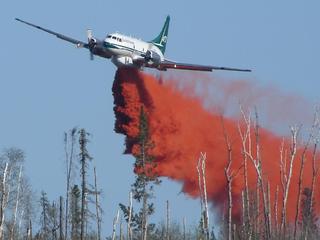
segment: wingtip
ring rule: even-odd
[[[23,20],[19,18],[15,18],[15,20],[23,23],[25,22]]]

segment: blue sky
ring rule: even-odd
[[[102,38],[109,32],[117,31],[148,40],[153,39],[159,32],[167,14],[172,15],[166,54],[168,58],[185,62],[249,68],[255,70],[250,74],[219,72],[210,75],[227,79],[247,79],[266,86],[275,86],[286,94],[302,96],[312,103],[319,102],[320,37],[319,28],[320,17],[319,13],[320,5],[319,1],[211,1],[165,1],[156,2],[143,0],[137,1],[61,1],[44,1],[36,0],[22,1],[13,0],[0,2],[0,27],[1,31],[0,58],[1,73],[0,84],[0,148],[15,146],[26,151],[26,170],[35,191],[46,190],[51,199],[55,199],[64,192],[64,175],[63,132],[75,126],[83,127],[92,133],[90,151],[95,159],[100,184],[104,192],[103,206],[105,210],[104,231],[108,235],[111,231],[111,222],[119,202],[126,202],[129,189],[134,177],[132,171],[133,157],[121,155],[124,149],[124,137],[114,133],[113,99],[111,89],[116,67],[107,60],[97,58],[90,62],[88,52],[82,49],[76,49],[73,45],[14,21],[18,17],[81,40],[86,40],[86,29],[91,27],[96,37]],[[179,222],[188,213],[188,222],[196,222],[199,214],[198,201],[190,200],[180,192],[180,184],[165,180],[157,190],[156,206],[158,210],[155,220],[163,219],[166,199],[171,201],[173,218]]]

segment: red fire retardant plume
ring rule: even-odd
[[[152,154],[157,162],[157,174],[182,183],[184,192],[193,197],[199,196],[198,183],[198,177],[196,169],[196,165],[201,151],[207,153],[206,172],[208,198],[212,204],[222,210],[227,200],[227,186],[224,172],[227,162],[227,151],[220,114],[205,110],[200,99],[188,96],[166,81],[162,84],[154,77],[133,69],[119,69],[116,74],[113,87],[114,101],[114,109],[116,117],[115,132],[126,135],[126,148],[125,153],[131,154],[136,141],[138,131],[140,110],[142,106],[147,114],[150,128],[150,136],[154,144]],[[271,194],[271,205],[273,210],[274,198],[277,186],[279,186],[279,216],[281,211],[281,202],[282,196],[280,176],[280,149],[283,139],[267,130],[260,128],[260,139],[262,162],[262,166],[264,173],[264,178],[270,182]],[[224,118],[224,125],[232,146],[232,156],[233,160],[232,169],[237,170],[243,163],[243,158],[241,153],[242,143],[239,135],[237,119]],[[301,147],[295,160],[287,208],[287,216],[292,220],[295,214],[301,151]],[[241,193],[244,188],[243,169],[233,181],[234,216],[238,218],[241,211]],[[312,167],[309,151],[305,167],[303,183],[304,187],[311,187]],[[248,159],[248,179],[250,189],[255,189],[257,182],[256,173],[252,163]],[[286,146],[287,154],[289,154],[290,139],[286,139]],[[317,191],[315,199],[319,199],[319,191]]]

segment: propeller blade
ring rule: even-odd
[[[87,33],[88,45],[90,53],[90,60],[94,60],[94,55],[92,51],[93,50],[96,43],[96,41],[93,37],[93,34],[91,29],[87,29]]]
[[[93,34],[91,29],[87,29],[87,34],[88,42],[93,38]]]

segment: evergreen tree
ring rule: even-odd
[[[131,218],[132,225],[131,227],[135,234],[136,235],[140,235],[140,240],[145,240],[148,234],[154,230],[154,224],[148,224],[148,217],[154,213],[154,207],[153,203],[150,203],[150,200],[153,196],[153,190],[154,184],[159,184],[160,182],[157,175],[155,170],[156,164],[153,157],[150,153],[153,147],[154,147],[149,134],[149,126],[147,116],[142,106],[140,110],[139,121],[139,132],[137,138],[138,148],[133,154],[136,160],[134,165],[136,174],[135,181],[132,186],[133,197],[137,202],[142,204],[141,210],[137,213],[132,212],[132,220]],[[126,220],[128,221],[129,212],[129,208],[122,204],[118,204],[124,213]]]
[[[57,231],[59,227],[58,224],[58,209],[56,203],[54,202],[51,204],[48,199],[47,194],[43,191],[41,192],[40,203],[41,211],[40,220],[40,224],[41,228],[39,233],[38,236],[39,239],[53,239],[53,240],[57,239]]]
[[[45,239],[49,239],[50,233],[50,208],[51,208],[47,195],[43,190],[41,193],[40,202],[41,210],[40,223],[41,227],[40,234],[41,238]]]
[[[80,153],[79,153],[81,168],[81,224],[80,239],[83,240],[85,239],[85,227],[87,223],[87,213],[86,215],[87,210],[87,206],[86,197],[88,193],[87,184],[87,178],[86,180],[87,175],[88,161],[92,160],[92,158],[89,154],[88,150],[87,149],[87,145],[89,141],[87,137],[91,134],[87,133],[85,129],[80,129],[79,132],[79,139]]]

